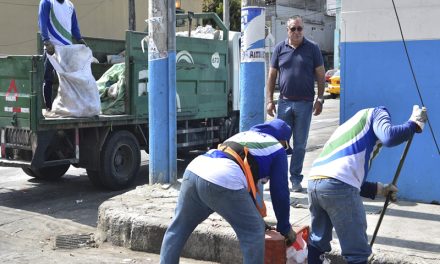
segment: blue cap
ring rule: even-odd
[[[280,119],[274,119],[270,121],[265,123],[256,125],[250,128],[250,131],[262,132],[263,133],[268,134],[274,137],[279,141],[283,140],[287,141],[287,145],[289,142],[291,135],[291,129],[289,125],[282,120]]]

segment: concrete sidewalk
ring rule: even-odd
[[[134,250],[159,253],[163,235],[174,214],[180,183],[171,186],[149,185],[140,186],[133,190],[112,198],[103,203],[99,208],[97,242],[107,242]],[[406,201],[400,201],[389,206],[380,228],[373,250],[373,256],[372,263],[440,263],[440,206]],[[224,263],[241,263],[241,252],[234,232],[227,222],[214,213],[210,218],[198,226],[189,239],[181,257]],[[339,100],[326,100],[324,113],[328,115],[314,120],[312,124],[303,172],[307,175],[311,164],[319,153],[323,145],[338,124],[335,116],[339,113]],[[307,206],[307,193],[291,193],[291,223],[298,226],[310,224],[310,216]],[[366,199],[364,202],[367,214],[368,228],[367,232],[370,240],[374,230],[384,203],[384,199],[370,200]],[[334,232],[333,251],[328,255],[332,263],[345,263],[340,256],[339,244]],[[268,211],[266,222],[277,223],[273,212],[269,192],[265,193],[265,198]],[[307,178],[301,184],[306,188]]]

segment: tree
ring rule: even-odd
[[[241,0],[229,0],[230,8],[230,30],[235,31],[241,31]],[[221,19],[223,16],[223,0],[203,0],[203,4],[202,8],[203,12],[215,12]]]

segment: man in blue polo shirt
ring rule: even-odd
[[[324,101],[323,94],[324,93],[325,73],[323,62],[323,58],[318,45],[303,36],[304,25],[301,17],[296,16],[287,20],[287,39],[276,45],[271,60],[271,64],[268,75],[267,88],[267,113],[273,117],[276,110],[273,98],[275,83],[278,73],[279,75],[280,96],[278,102],[278,118],[283,120],[292,128],[293,146],[293,150],[290,165],[290,180],[292,184],[292,190],[296,192],[302,192],[301,182],[303,178],[302,171],[305,152],[311,120],[312,112],[315,116],[321,113]],[[318,85],[318,93],[315,101],[315,93],[314,88],[315,78]]]

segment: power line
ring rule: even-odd
[[[425,106],[419,87],[414,70],[412,64],[407,47],[405,39],[403,33],[399,17],[397,11],[394,1],[395,0],[392,0],[392,2],[394,10],[398,24],[402,40],[404,47],[405,52],[410,68],[415,84],[418,94],[419,98],[421,102],[422,106]],[[427,121],[436,147],[439,154],[440,154],[440,149],[437,142],[433,129],[430,122],[429,118],[428,117]]]
[[[33,4],[27,3],[16,3],[16,1],[12,2],[8,2],[0,1],[0,5],[4,5],[21,6],[38,7],[39,5],[40,4],[36,4],[32,3]],[[106,0],[103,0],[99,2],[98,3],[94,2],[82,4],[75,4],[75,6],[86,6],[100,4]]]
[[[33,38],[33,39],[21,41],[16,43],[8,44],[0,44],[0,47],[4,47],[13,46],[19,45],[30,42],[32,41],[32,42],[36,40],[36,38]]]
[[[0,4],[5,5],[21,6],[23,6],[36,7],[40,5],[38,4],[34,4],[24,3],[8,2],[0,2]]]

